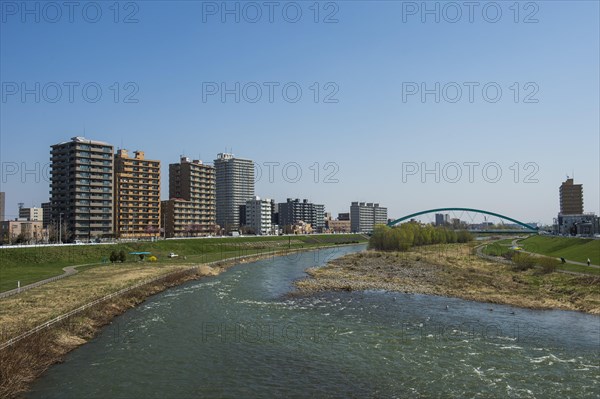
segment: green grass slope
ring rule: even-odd
[[[600,240],[562,237],[537,236],[533,236],[519,242],[526,251],[527,251],[555,257],[564,257],[565,259],[580,262],[586,262],[589,257],[591,264],[600,265]]]
[[[182,261],[184,257],[193,262],[207,262],[236,256],[257,254],[287,248],[309,248],[330,245],[367,242],[363,235],[312,235],[308,236],[281,236],[189,239],[171,240],[162,240],[154,242],[136,242],[105,245],[72,245],[66,246],[10,248],[0,249],[0,292],[12,289],[17,287],[17,281],[21,281],[21,286],[62,274],[62,268],[70,265],[95,264],[101,265],[103,261],[107,261],[112,251],[137,252],[150,252],[157,257],[159,262],[173,262]],[[166,257],[171,252],[177,253],[181,257],[173,260]],[[128,261],[137,261],[137,255],[127,255]]]

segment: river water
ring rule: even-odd
[[[237,266],[218,276],[190,282],[157,295],[117,318],[93,340],[69,354],[64,363],[54,366],[36,382],[27,398],[171,398],[205,397],[258,398],[285,397],[490,398],[597,398],[600,394],[600,317],[565,311],[538,311],[425,295],[412,295],[374,291],[325,293],[307,297],[290,296],[293,280],[304,277],[304,268],[325,264],[331,258],[364,249],[362,244],[280,257]]]

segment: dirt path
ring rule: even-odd
[[[11,296],[48,283],[56,281],[61,279],[79,273],[75,268],[86,266],[99,265],[102,263],[91,263],[89,264],[85,264],[69,266],[63,268],[64,273],[60,275],[51,277],[43,280],[37,281],[33,283],[17,288],[0,293],[0,298],[3,298]]]

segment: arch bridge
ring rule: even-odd
[[[529,232],[537,232],[539,228],[530,225],[526,223],[504,215],[480,209],[456,207],[450,207],[446,208],[438,208],[426,210],[410,214],[389,222],[387,225],[391,227],[418,216],[430,213],[437,213],[451,211],[473,212],[492,216],[507,220],[521,226],[525,230]],[[486,232],[507,233],[513,233],[518,231],[512,230],[482,230]]]

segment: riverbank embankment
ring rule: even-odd
[[[188,265],[178,264],[171,267],[165,266],[161,268],[162,275],[147,284],[140,285],[108,300],[100,302],[33,334],[27,336],[11,345],[0,350],[0,397],[12,398],[26,392],[31,383],[53,364],[60,362],[67,353],[93,338],[99,330],[117,316],[145,301],[148,297],[188,281],[210,276],[215,276],[235,265],[295,253],[334,247],[342,245],[355,245],[355,243],[283,250],[241,257],[237,257],[201,265]],[[2,342],[19,335],[23,331],[18,326],[30,316],[40,320],[49,320],[50,316],[68,308],[71,301],[76,300],[80,303],[82,297],[98,298],[98,294],[104,290],[116,291],[115,278],[122,284],[130,284],[157,272],[150,267],[141,265],[140,267],[118,270],[118,266],[109,266],[91,269],[75,276],[42,286],[19,295],[2,299]],[[78,280],[85,277],[90,284],[83,284]],[[44,327],[44,322],[35,328]]]

